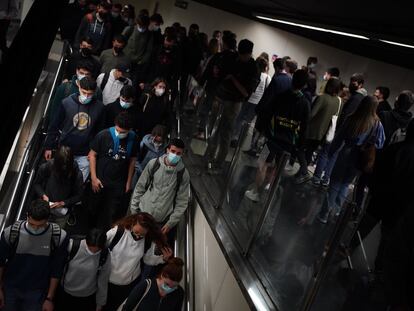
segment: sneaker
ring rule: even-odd
[[[314,176],[311,181],[312,181],[312,185],[317,186],[315,187],[319,187],[321,185],[321,181],[320,178]]]
[[[231,139],[230,146],[230,147],[234,148],[238,147],[237,146],[238,141],[233,139],[232,141]]]
[[[245,193],[245,196],[249,199],[254,202],[259,202],[260,198],[259,197],[259,193],[253,189],[249,190],[248,189]]]
[[[270,185],[272,184],[269,183],[267,184],[266,185],[264,189],[267,191],[270,189]]]
[[[296,176],[295,177],[295,183],[297,184],[301,184],[306,182],[312,178],[310,174],[308,173],[304,174],[299,174]]]
[[[257,157],[258,155],[257,156],[257,151],[253,149],[248,149],[250,150],[244,150],[243,152],[248,155],[253,157]]]
[[[320,184],[321,184],[322,187],[327,188],[329,187],[329,180],[322,180]]]
[[[323,217],[322,217],[318,214],[316,217],[319,222],[323,224],[327,224],[328,222],[328,218],[327,216]]]

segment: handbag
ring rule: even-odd
[[[338,97],[339,101],[339,103],[338,110],[336,114],[332,116],[331,121],[331,123],[325,138],[326,142],[327,143],[331,143],[333,140],[335,135],[336,129],[337,121],[339,114],[341,106],[341,98]]]
[[[147,284],[147,285],[146,289],[144,293],[137,304],[133,309],[132,311],[137,311],[138,308],[144,298],[145,298],[149,291],[151,287],[151,283],[152,283],[151,279],[147,279],[145,280]],[[123,303],[118,307],[117,311],[122,311],[129,297],[127,297]]]
[[[370,174],[373,170],[375,162],[376,157],[375,136],[375,129],[377,128],[377,124],[375,124],[372,128],[370,134],[364,143],[364,144],[359,147],[359,152],[357,162],[357,169],[358,169],[364,173]]]

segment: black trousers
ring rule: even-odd
[[[55,302],[55,311],[73,311],[71,310],[95,311],[96,309],[95,294],[85,297],[76,297],[71,295],[64,291],[64,289],[60,285],[57,290]]]
[[[117,187],[104,187],[98,193],[94,193],[89,187],[89,196],[88,200],[89,210],[89,221],[88,221],[90,228],[96,227],[105,230],[109,230],[115,221],[125,216],[128,205],[130,193],[126,195],[124,186]]]
[[[0,19],[0,49],[2,52],[6,52],[7,50],[7,34],[10,23],[10,20],[4,19]]]
[[[108,288],[107,303],[105,307],[104,306],[103,311],[116,311],[118,308],[124,301],[129,295],[131,291],[139,281],[142,277],[138,277],[136,280],[131,283],[127,285],[117,285],[110,283],[108,284]]]

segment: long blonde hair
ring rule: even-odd
[[[348,130],[352,137],[356,137],[368,131],[376,124],[379,119],[376,113],[378,102],[377,98],[369,95],[364,97],[360,103],[357,108],[347,119],[347,126]]]

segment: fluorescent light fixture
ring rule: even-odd
[[[307,25],[303,24],[286,21],[268,17],[257,15],[255,16],[259,19],[276,22],[280,23],[294,26],[313,30],[330,33],[346,36],[362,39],[369,40],[369,38],[365,36],[350,33],[339,31],[324,28]]]
[[[399,46],[404,47],[410,48],[414,48],[414,46],[412,45],[405,44],[392,41],[385,40],[379,39],[379,41],[390,44]]]

